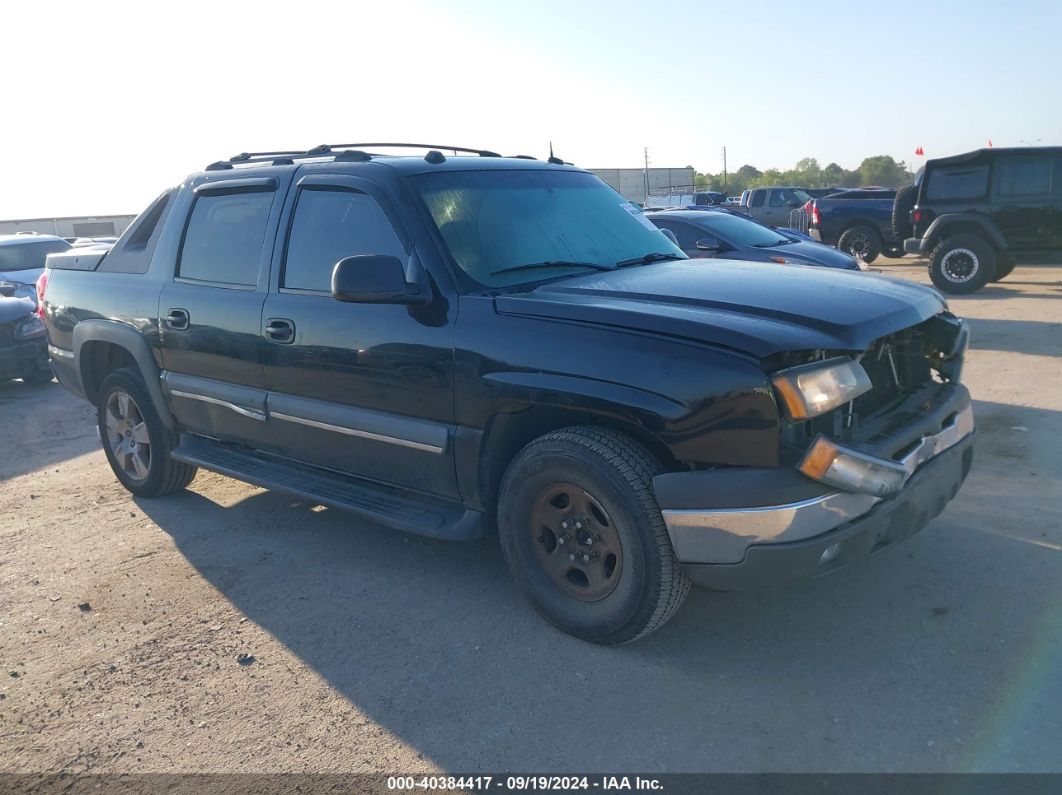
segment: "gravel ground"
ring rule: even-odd
[[[642,643],[610,650],[582,643],[549,628],[514,594],[495,543],[448,544],[407,536],[204,471],[185,494],[154,501],[134,500],[117,485],[97,445],[92,408],[53,385],[0,384],[0,700],[0,771],[406,772],[417,771],[1062,771],[1062,461],[1056,448],[1062,436],[1062,269],[1021,267],[1002,284],[951,302],[956,312],[972,320],[973,344],[965,377],[977,402],[979,437],[974,469],[962,492],[941,517],[904,545],[833,576],[777,592],[741,595],[695,591],[671,624]],[[925,268],[910,259],[882,269],[926,283]]]

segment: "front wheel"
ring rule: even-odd
[[[839,250],[861,259],[868,264],[874,261],[881,251],[883,243],[880,233],[871,226],[864,224],[857,224],[844,231],[838,240],[837,246]]]
[[[174,460],[170,454],[176,442],[175,436],[166,428],[159,417],[138,371],[132,368],[122,368],[109,373],[100,386],[97,408],[98,427],[105,454],[117,478],[128,491],[139,497],[158,497],[183,489],[192,481],[197,471],[195,467]]]
[[[32,365],[25,371],[21,375],[23,382],[27,384],[38,385],[47,383],[53,380],[54,375],[50,363],[46,357],[44,357],[34,361]]]
[[[682,604],[690,588],[690,580],[681,572],[652,489],[652,477],[663,469],[641,445],[615,431],[578,425],[549,433],[528,444],[508,466],[499,494],[498,527],[504,558],[518,588],[544,618],[573,636],[599,644],[614,645],[637,640],[662,626]]]
[[[930,256],[929,273],[934,285],[943,291],[952,294],[968,294],[979,290],[992,280],[996,270],[996,254],[992,247],[983,239],[975,235],[967,234],[958,234],[943,240],[934,247]]]

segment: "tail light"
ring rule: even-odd
[[[812,225],[819,227],[821,224],[820,214],[817,204],[814,200],[811,203],[811,217]]]
[[[43,321],[44,317],[44,305],[45,293],[48,281],[49,270],[44,270],[36,282],[37,306],[37,314]]]

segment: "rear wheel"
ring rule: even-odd
[[[845,231],[840,237],[837,244],[838,249],[861,259],[869,264],[875,260],[881,251],[883,242],[880,233],[872,227],[866,224],[856,224]]]
[[[991,280],[993,282],[998,282],[1010,275],[1016,266],[1016,262],[1012,259],[999,259],[996,266],[995,272]]]
[[[894,259],[900,259],[905,256],[905,252],[901,249],[891,249],[882,252],[887,258]]]
[[[996,252],[983,238],[970,234],[959,234],[944,239],[934,247],[930,256],[929,272],[934,285],[945,292],[953,294],[969,294],[981,289],[993,278],[996,268]]]
[[[525,447],[508,467],[499,492],[498,526],[502,550],[517,587],[543,617],[567,633],[598,644],[615,645],[639,639],[663,625],[683,603],[691,583],[680,570],[652,488],[652,477],[663,469],[645,449],[631,439],[610,430],[579,426],[548,433]]]
[[[162,496],[185,488],[195,476],[197,468],[175,461],[170,455],[177,438],[162,424],[138,371],[132,368],[121,368],[110,373],[101,384],[97,406],[98,427],[105,454],[117,478],[128,491],[141,498]]]

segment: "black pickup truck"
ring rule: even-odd
[[[680,606],[692,582],[717,589],[757,589],[824,573],[885,548],[919,530],[955,496],[971,465],[974,428],[969,394],[959,380],[968,333],[934,290],[865,273],[687,258],[634,207],[592,175],[570,165],[484,153],[390,156],[377,153],[383,145],[356,144],[240,156],[216,163],[158,197],[108,252],[91,258],[57,258],[42,287],[50,355],[61,384],[96,405],[103,449],[119,481],[136,496],[157,497],[187,487],[200,467],[350,511],[380,524],[441,539],[472,539],[496,531],[516,585],[544,617],[572,635],[605,645],[632,641],[660,627]]]

